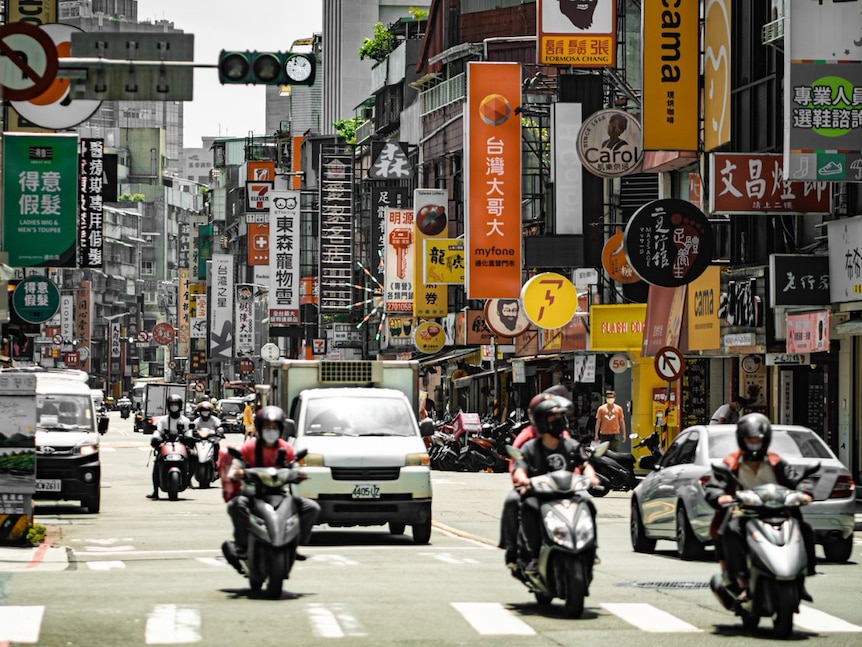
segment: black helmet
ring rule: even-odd
[[[255,428],[258,434],[262,434],[264,422],[277,422],[280,434],[283,433],[285,425],[285,412],[279,407],[270,405],[262,408],[256,412],[254,422]]]
[[[166,404],[169,412],[171,416],[177,418],[182,413],[183,403],[183,398],[176,394],[172,394],[168,396]],[[172,412],[170,410],[172,406],[178,407],[177,411]]]
[[[743,453],[745,459],[749,461],[758,461],[763,460],[770,444],[772,432],[771,424],[765,415],[758,413],[751,413],[745,415],[738,420],[736,433],[738,446]]]
[[[533,411],[533,418],[534,424],[539,433],[550,433],[556,436],[560,435],[567,425],[566,418],[566,413],[567,405],[562,398],[552,396],[545,399],[537,405]]]

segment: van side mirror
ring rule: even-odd
[[[284,425],[283,436],[285,439],[288,438],[296,437],[297,433],[297,429],[295,421],[289,418],[285,420]]]

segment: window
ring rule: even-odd
[[[153,261],[141,261],[141,276],[152,276],[155,274]]]

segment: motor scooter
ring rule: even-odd
[[[549,604],[553,598],[563,598],[566,613],[572,618],[581,617],[592,579],[597,545],[596,522],[596,510],[589,492],[590,477],[564,469],[531,478],[528,493],[540,499],[540,518],[542,522],[542,540],[536,572],[527,571],[530,553],[523,527],[519,528],[517,565],[512,574],[526,585],[540,604]],[[593,451],[590,462],[599,457],[607,450],[608,442],[603,442]],[[507,453],[516,460],[522,456],[520,450],[510,446]]]
[[[226,438],[221,431],[202,427],[198,427],[193,431],[194,447],[194,475],[200,488],[209,488],[211,484],[217,477],[218,456],[219,440]]]
[[[747,519],[745,526],[746,557],[750,576],[748,600],[739,601],[737,583],[724,580],[723,574],[716,574],[710,582],[710,588],[725,608],[740,616],[744,627],[749,630],[756,628],[761,617],[773,618],[774,633],[780,638],[787,638],[792,634],[794,613],[798,613],[800,600],[804,594],[804,583],[807,570],[807,556],[800,525],[799,507],[807,502],[804,493],[772,483],[736,492],[734,501],[730,506]],[[716,477],[725,482],[739,482],[726,465],[715,465],[712,469]],[[799,479],[803,480],[819,469],[818,463],[805,469]],[[730,510],[725,516],[725,522],[731,517]]]
[[[238,449],[228,446],[227,451],[231,457],[242,462],[244,466],[242,494],[248,497],[250,514],[246,556],[238,556],[234,541],[225,541],[221,547],[226,560],[248,579],[252,591],[259,591],[266,581],[266,593],[271,598],[280,598],[283,588],[283,580],[288,578],[295,560],[300,536],[299,508],[291,492],[291,484],[297,482],[298,472],[293,466],[307,454],[305,449],[298,451],[293,464],[286,465],[285,450],[280,448],[276,463],[277,467],[248,467]]]
[[[158,470],[159,489],[167,493],[169,500],[174,501],[178,499],[178,494],[188,488],[190,484],[190,460],[188,446],[194,443],[194,439],[178,435],[173,435],[163,440],[156,450],[156,458]]]
[[[637,466],[641,470],[649,471],[654,470],[664,453],[661,448],[661,442],[659,432],[655,431],[650,435],[644,438],[634,445],[633,449],[645,448],[649,450],[651,454],[642,456],[637,462]],[[638,438],[637,434],[631,434],[632,440]]]
[[[97,413],[98,430],[100,435],[104,435],[108,431],[110,418],[107,411],[104,407],[99,409]]]
[[[630,453],[616,452],[605,450],[600,457],[595,454],[595,449],[591,449],[588,445],[582,445],[586,454],[591,458],[591,462],[602,487],[591,489],[592,496],[602,497],[609,491],[628,491],[633,489],[638,485],[638,480],[634,472],[634,456]]]

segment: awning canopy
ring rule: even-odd
[[[501,374],[505,372],[511,371],[511,367],[507,366],[502,366],[494,370],[489,370],[453,380],[453,384],[456,389],[468,387],[473,381],[492,376],[496,373],[500,373]]]
[[[434,366],[452,360],[476,353],[480,353],[480,349],[476,348],[459,348],[457,349],[451,349],[447,352],[419,359],[420,365],[423,366]]]
[[[862,335],[862,319],[852,319],[834,326],[834,331],[836,336],[849,336]]]

